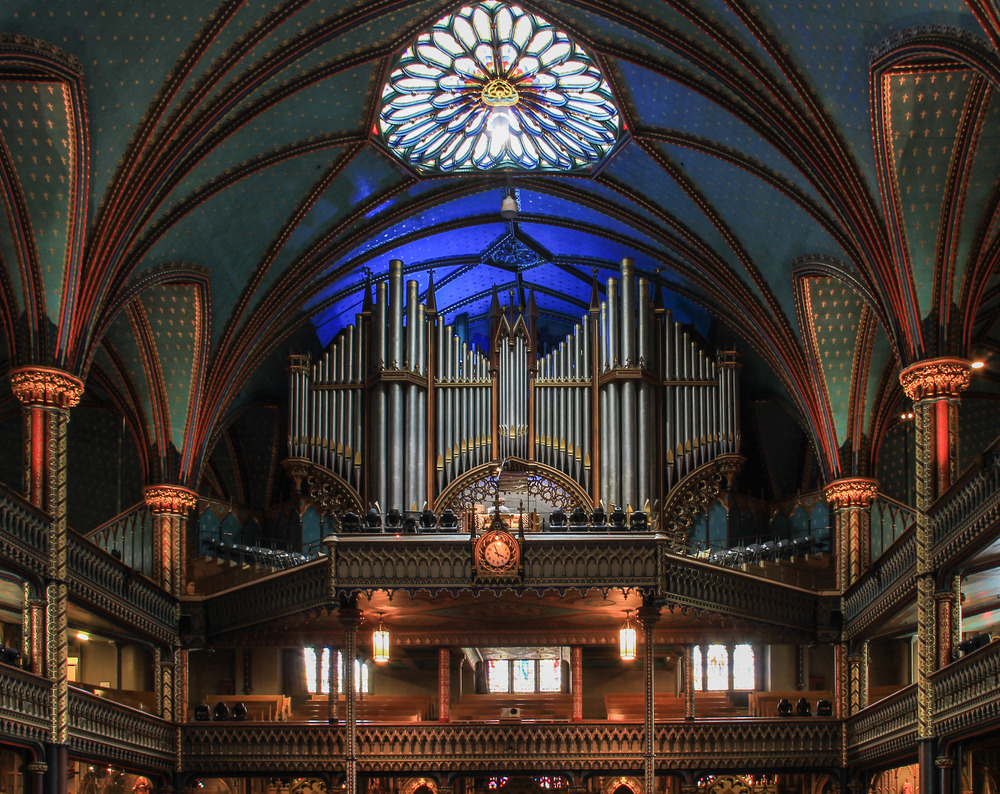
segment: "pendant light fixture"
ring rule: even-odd
[[[630,614],[631,610],[626,610],[626,619],[619,632],[620,650],[620,657],[622,661],[632,661],[636,658],[637,650],[637,632],[634,624],[631,619]]]
[[[381,664],[389,661],[390,636],[388,631],[384,626],[382,619],[383,613],[379,612],[379,622],[378,627],[372,633],[373,662]]]

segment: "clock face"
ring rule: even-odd
[[[484,547],[484,559],[490,566],[498,568],[505,567],[509,562],[512,557],[513,552],[511,548],[504,538],[498,534],[494,534]]]
[[[477,567],[483,572],[493,575],[515,573],[518,561],[517,542],[509,533],[492,529],[482,536],[477,543],[476,552]]]

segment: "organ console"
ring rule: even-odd
[[[656,508],[687,477],[721,456],[738,457],[740,443],[737,354],[727,350],[712,358],[663,305],[659,292],[624,258],[618,276],[607,279],[602,299],[595,279],[589,310],[560,342],[540,356],[534,295],[526,306],[502,305],[494,292],[488,350],[468,346],[437,311],[432,279],[422,304],[416,280],[404,282],[402,261],[391,261],[388,279],[367,290],[360,315],[338,334],[318,361],[292,355],[290,365],[289,461],[340,489],[339,505],[361,513],[371,505],[418,515],[428,507],[439,515],[447,508],[467,509],[460,496],[476,483],[497,482],[497,466],[522,474],[529,487],[542,481],[553,508],[597,507],[645,512],[655,526]]]

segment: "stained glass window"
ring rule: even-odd
[[[492,659],[487,661],[487,677],[488,691],[492,693],[501,693],[510,691],[510,673],[509,660],[503,659]]]
[[[396,156],[419,172],[466,172],[499,168],[549,172],[589,170],[609,154],[622,136],[622,121],[607,81],[586,51],[547,21],[515,5],[492,0],[482,0],[441,19],[401,54],[384,85],[375,133]]]
[[[518,659],[513,661],[513,691],[516,693],[529,693],[535,691],[535,660],[531,659]]]
[[[719,643],[707,646],[707,690],[716,691],[728,689],[728,675],[729,661],[727,648]]]
[[[703,658],[701,646],[694,646],[692,656],[692,665],[693,687],[695,691],[702,691],[704,687],[703,676]]]
[[[753,690],[755,686],[755,663],[753,648],[748,644],[741,644],[734,647],[733,654],[733,687],[737,690]]]
[[[307,692],[314,694],[329,694],[330,668],[330,653],[329,648],[323,647],[321,653],[318,666],[316,648],[306,647],[303,651]],[[356,692],[366,694],[370,693],[370,686],[369,667],[367,663],[362,664],[359,659],[355,659],[354,668],[354,686]],[[343,692],[343,652],[338,651],[336,657],[336,670],[338,686],[338,692]]]
[[[560,659],[540,659],[538,663],[539,692],[560,692],[562,689],[562,665]]]

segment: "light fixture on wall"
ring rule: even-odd
[[[378,627],[372,633],[373,662],[381,664],[389,661],[390,655],[389,651],[390,643],[390,636],[388,631],[384,626],[382,619],[383,613],[379,612],[379,622]]]
[[[619,632],[620,654],[621,661],[632,661],[636,658],[637,648],[637,631],[631,619],[630,614],[631,610],[626,610],[626,619]]]

